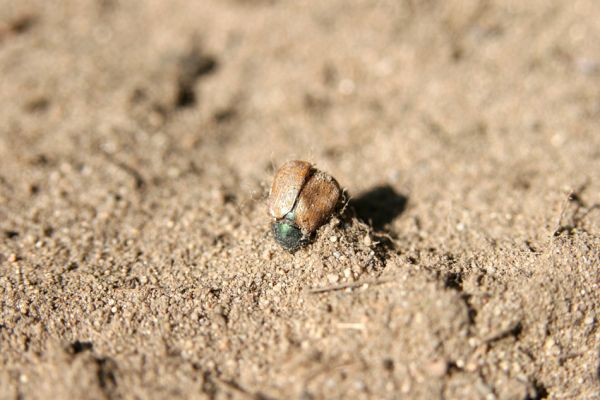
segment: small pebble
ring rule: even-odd
[[[448,365],[446,361],[442,359],[430,362],[427,366],[427,371],[430,376],[437,377],[441,377],[445,375],[447,371],[447,365]]]
[[[268,249],[264,251],[262,255],[262,259],[268,261],[272,259],[273,257],[273,252],[269,249]]]
[[[328,281],[332,284],[334,284],[338,282],[339,280],[339,276],[336,274],[328,274],[327,277]]]

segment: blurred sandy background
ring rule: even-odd
[[[0,399],[159,399],[195,398],[218,399],[598,399],[600,394],[600,5],[597,1],[500,0],[162,1],[24,1],[0,0]],[[322,227],[314,244],[292,255],[280,250],[270,235],[265,201],[275,167],[294,157],[310,161],[335,176],[353,198],[347,214]]]

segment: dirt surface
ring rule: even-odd
[[[0,0],[0,399],[176,399],[180,398],[329,399],[600,399],[600,3],[594,0],[314,1],[223,0],[205,1],[26,1]],[[288,159],[305,159],[335,176],[352,198],[345,212],[320,229],[314,243],[292,255],[281,250],[271,236],[265,200],[275,168]]]

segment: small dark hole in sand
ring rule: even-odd
[[[447,371],[448,375],[451,375],[457,372],[461,372],[462,370],[462,368],[458,366],[458,365],[454,360],[453,362],[452,360],[447,363]]]
[[[516,339],[518,339],[520,336],[523,330],[523,326],[520,322],[515,325],[515,327],[510,331],[510,335],[511,335]]]
[[[454,289],[458,291],[462,291],[462,285],[463,277],[461,273],[458,273],[454,272],[447,275],[446,274],[445,283],[445,287],[447,288]]]
[[[40,97],[31,100],[24,105],[25,112],[26,111],[30,113],[40,113],[44,112],[48,109],[50,105],[50,101],[46,98],[42,97]]]
[[[19,232],[12,230],[7,230],[3,233],[5,233],[5,237],[9,239],[13,239],[18,237],[19,236]]]
[[[527,395],[526,400],[540,400],[548,398],[549,393],[548,392],[548,391],[544,385],[538,381],[534,380],[533,382],[533,386],[535,391],[535,395],[532,397],[533,396],[528,396]]]
[[[384,369],[390,372],[394,371],[395,366],[393,360],[389,358],[387,358],[383,360],[383,365]]]
[[[351,200],[350,204],[356,212],[358,218],[371,225],[376,232],[382,230],[405,210],[408,199],[406,196],[398,193],[389,185],[382,185],[374,188],[362,194],[356,198]]]
[[[192,87],[188,85],[184,85],[180,84],[178,88],[178,92],[176,104],[177,108],[183,108],[191,106],[196,103],[196,96],[194,91]]]
[[[209,74],[213,72],[217,69],[218,65],[216,58],[201,52],[195,48],[180,60],[179,65],[177,83],[178,90],[175,107],[180,108],[191,107],[196,103],[195,82],[201,77]]]
[[[85,351],[90,350],[92,350],[93,346],[93,342],[81,341],[78,340],[70,344],[69,351],[73,354],[78,354]]]
[[[15,33],[20,34],[27,32],[37,21],[37,17],[33,15],[23,15],[12,22],[10,26],[11,31]]]

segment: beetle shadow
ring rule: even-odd
[[[357,218],[369,225],[376,231],[385,231],[385,227],[401,214],[405,211],[408,200],[406,196],[396,192],[392,186],[385,184],[373,188],[357,197],[350,200],[349,204],[356,214]]]

